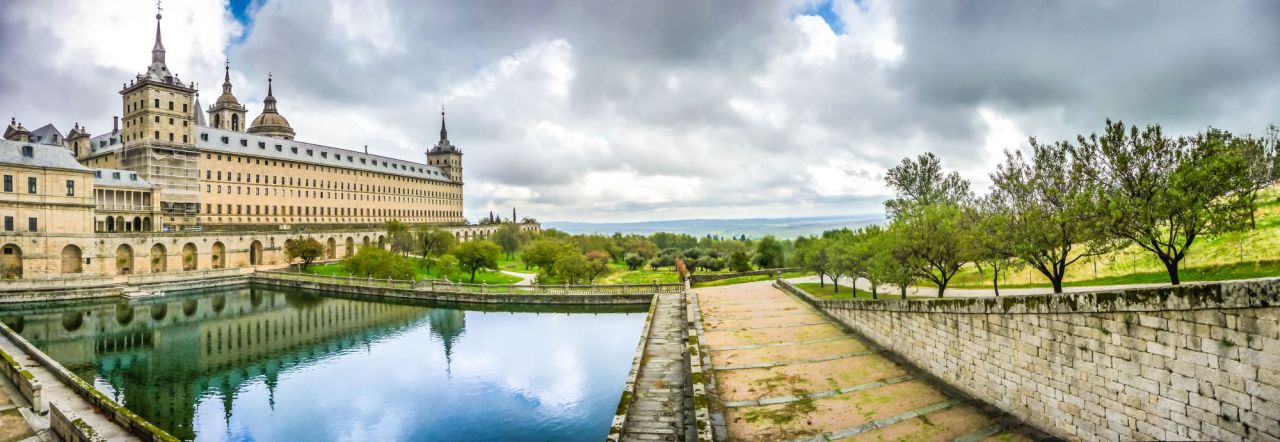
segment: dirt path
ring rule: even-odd
[[[528,286],[532,285],[532,281],[538,276],[536,274],[522,273],[504,270],[500,270],[501,273],[511,276],[522,278],[522,280],[513,284],[513,285],[518,286]]]
[[[1002,441],[1026,439],[1012,429],[1021,425],[1003,418],[995,420],[984,410],[933,385],[914,370],[898,364],[876,347],[848,334],[810,306],[772,287],[769,281],[696,289],[704,331],[702,343],[710,353],[719,407],[723,412],[730,440],[831,440],[848,438],[872,440],[982,440],[995,437]]]

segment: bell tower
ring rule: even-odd
[[[232,93],[232,84],[229,77],[229,59],[224,67],[224,82],[222,86],[222,93],[217,100],[208,110],[208,122],[215,128],[240,132],[245,132],[247,124],[246,116],[247,110]]]
[[[194,222],[199,205],[198,196],[198,153],[194,144],[195,108],[194,98],[197,91],[194,85],[185,84],[166,66],[160,26],[162,17],[158,5],[156,17],[156,31],[151,62],[145,73],[139,75],[121,90],[124,126],[121,130],[124,144],[121,153],[120,167],[137,173],[140,178],[157,185],[159,191],[157,197],[164,216],[161,220],[163,228]]]

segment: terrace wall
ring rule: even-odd
[[[818,300],[780,279],[777,286],[799,296],[871,340],[974,397],[979,398],[1050,433],[1070,439],[1095,440],[1209,439],[1222,440],[1271,440],[1280,438],[1280,278],[1223,283],[1191,284],[1175,287],[1058,295],[972,299],[845,301]]]

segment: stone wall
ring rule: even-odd
[[[1052,434],[1071,439],[1094,440],[1208,439],[1225,440],[1280,440],[1280,278],[1223,283],[1190,284],[1175,287],[1075,294],[972,299],[849,301],[816,300],[782,280],[777,285],[800,296],[873,341],[958,388]]]
[[[714,281],[738,277],[770,275],[776,275],[784,273],[799,271],[804,269],[800,267],[782,268],[766,269],[743,272],[729,273],[720,273],[694,274],[689,276],[689,281],[694,284]]]

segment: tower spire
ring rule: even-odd
[[[442,118],[441,120],[440,141],[447,141],[447,131],[445,121],[445,108],[442,104],[442,110],[441,114]]]
[[[156,29],[155,42],[152,53],[153,57],[152,62],[153,64],[158,63],[162,65],[165,64],[165,50],[162,43],[161,32],[161,26],[160,26],[162,15],[161,16],[162,9],[161,2],[157,0]]]
[[[223,94],[230,94],[232,91],[232,85],[229,78],[229,58],[225,61],[224,69],[224,73]]]
[[[268,92],[267,96],[264,100],[264,113],[276,113],[276,100],[273,95],[273,76],[269,71],[268,88]]]

